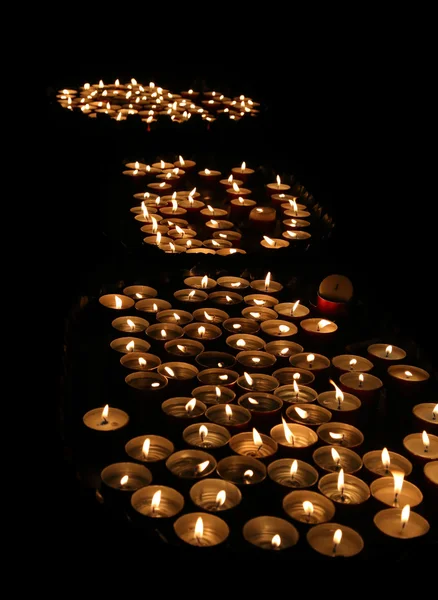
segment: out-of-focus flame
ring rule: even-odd
[[[134,340],[132,340],[126,345],[126,349],[129,351],[133,351],[134,349]]]
[[[226,301],[228,302],[232,302],[232,298],[228,295],[226,295]]]
[[[205,289],[208,285],[208,276],[206,275],[204,275],[201,281],[201,287]]]
[[[276,178],[277,186],[279,187],[281,184],[281,180],[279,175],[277,175]]]
[[[210,171],[207,167],[206,169],[205,167],[204,172],[206,175],[210,175],[211,173],[211,169]]]
[[[308,501],[304,501],[303,504],[303,508],[305,515],[309,517],[313,514],[314,510],[314,506],[313,506],[312,502]]]
[[[329,432],[329,435],[332,439],[337,440],[342,440],[344,436],[345,435],[341,433]]]
[[[341,542],[342,538],[342,531],[341,529],[337,529],[334,534],[333,539],[333,543],[336,547]]]
[[[173,316],[175,320],[176,321],[178,322],[181,318],[175,311],[173,314]]]
[[[427,452],[429,448],[430,442],[429,437],[426,431],[424,430],[422,433],[422,440],[424,447],[424,451]]]
[[[217,241],[213,239],[212,241],[212,245],[215,246],[220,246],[219,242],[217,242]]]
[[[364,375],[361,373],[360,372],[358,379],[359,377],[359,387],[364,381]]]
[[[161,490],[157,490],[154,494],[151,502],[151,506],[152,512],[159,509],[160,504],[161,500]]]
[[[176,212],[178,208],[178,203],[176,199],[172,199],[171,204],[172,202],[172,213]]]
[[[155,235],[158,231],[158,223],[156,219],[152,216],[151,217],[152,227],[152,231]]]
[[[281,538],[279,534],[275,534],[272,538],[271,542],[271,546],[276,549],[280,547],[281,545]]]
[[[318,331],[319,331],[325,327],[331,324],[331,321],[324,319],[322,319],[318,322],[317,327]]]
[[[162,329],[160,333],[161,333],[161,337],[164,338],[168,337],[167,336],[167,333],[165,329]]]
[[[217,386],[215,386],[216,399],[217,398],[218,400],[221,396],[221,391],[219,387]]]
[[[178,344],[177,343],[177,347],[181,352],[185,353],[186,351],[186,350],[185,346]]]
[[[134,323],[131,319],[127,319],[127,323],[131,329],[132,331],[135,327],[135,324]]]
[[[299,395],[299,387],[295,378],[293,381],[293,388],[297,398]]]
[[[184,237],[185,233],[184,235],[184,231],[181,227],[180,228],[177,224],[175,228],[178,234]]]
[[[220,375],[219,378],[220,380],[224,381],[228,380],[228,375],[224,374],[225,375]]]
[[[253,318],[257,319],[261,317],[261,313],[257,312],[250,312],[250,314]]]
[[[225,412],[229,419],[231,419],[233,413],[231,408],[227,403],[225,406]]]
[[[150,449],[150,442],[151,444],[150,438],[146,438],[143,444],[142,449],[142,453],[145,458],[148,458],[149,453]]]
[[[116,294],[115,299],[116,309],[121,309],[122,307],[122,299],[118,296]]]
[[[233,182],[233,175],[231,174],[227,180],[230,184]]]
[[[247,383],[251,386],[253,385],[253,380],[250,375],[246,372],[244,372],[244,376]]]
[[[285,355],[289,352],[289,348],[288,347],[284,347],[286,348],[283,348],[280,352],[281,355]],[[251,315],[258,314],[260,317],[260,313],[250,313]]]
[[[189,400],[185,406],[185,410],[189,413],[191,413],[195,407],[196,403],[196,399],[194,398],[193,397],[190,401]]]
[[[201,440],[203,443],[208,434],[208,429],[205,425],[201,425],[199,429],[199,435],[201,439]]]
[[[256,405],[260,404],[259,403],[258,401],[253,398],[249,397],[248,399],[249,403]]]
[[[393,348],[393,346],[392,345],[388,345],[385,350],[386,354],[386,357],[388,357],[392,354]]]
[[[196,471],[197,473],[201,473],[207,468],[209,464],[209,460],[206,460],[196,466]]]
[[[240,188],[239,187],[236,183],[237,182],[233,182],[232,187],[235,192],[240,192]]]
[[[303,409],[302,409],[299,407],[295,407],[295,409],[297,413],[300,417],[300,418],[305,419],[308,417],[308,412]]]
[[[253,301],[255,305],[260,306],[264,305],[265,304],[265,300],[263,300],[255,298]]]
[[[276,242],[272,239],[267,236],[264,235],[263,237],[266,242],[267,242],[269,246],[275,246],[276,244]]]
[[[298,212],[298,208],[297,204],[295,200],[289,200],[289,203],[294,212],[296,213]]]
[[[246,341],[242,338],[241,338],[236,341],[236,346],[241,347],[245,347],[246,345]]]
[[[311,363],[315,360],[315,356],[312,354],[308,354],[306,359],[309,364],[309,367]]]
[[[290,331],[290,327],[282,324],[283,325],[279,325],[279,331],[282,333],[286,333]]]
[[[249,469],[245,471],[243,475],[244,478],[249,478],[253,477],[254,473],[251,469]]]
[[[294,437],[287,423],[283,417],[282,416],[282,421],[284,433],[286,440],[288,444],[293,445],[294,443]]]
[[[206,328],[203,326],[199,326],[198,329],[198,335],[202,338],[206,331]]]
[[[212,225],[216,227],[218,225],[218,221],[217,221],[213,219],[210,220],[212,221],[210,221]]]
[[[129,479],[129,477],[128,475],[124,475],[121,479],[120,481],[120,485],[123,486],[127,484]]]
[[[165,370],[167,374],[171,377],[175,377],[175,373],[172,368],[168,367],[169,366],[165,366]]]
[[[390,456],[388,451],[386,447],[382,450],[381,457],[382,464],[384,467],[387,472],[390,466]]]
[[[161,232],[157,231],[156,236],[156,244],[158,247],[161,243],[161,240],[162,236]]]
[[[213,321],[214,319],[214,317],[210,315],[210,314],[206,312],[208,311],[204,311],[204,317],[209,321]]]
[[[345,488],[344,477],[344,471],[342,468],[339,472],[338,476],[337,485],[337,489],[341,494],[342,497]]]
[[[195,289],[194,291],[193,289],[190,293],[189,291],[188,298],[190,299],[194,298],[196,293]]]
[[[153,311],[156,312],[158,311],[158,307],[156,303],[153,303]]]
[[[353,368],[357,363],[357,359],[354,358],[349,361],[350,368]]]
[[[253,363],[258,364],[260,362],[261,358],[259,357],[252,357],[252,362],[255,362]]]
[[[263,444],[262,438],[256,428],[253,428],[252,432],[253,434],[253,441],[258,450],[259,449]]]
[[[231,285],[231,287],[240,287],[241,283],[239,282],[232,282]]]
[[[410,512],[410,506],[411,505],[407,504],[403,507],[401,514],[401,520],[402,528],[405,527],[405,526],[409,520]]]
[[[268,289],[270,284],[271,278],[271,274],[269,271],[265,279],[265,288]]]
[[[226,491],[224,490],[220,490],[217,495],[216,498],[216,502],[217,508],[222,507],[226,500]]]
[[[140,366],[146,366],[147,362],[143,357],[139,357],[138,362]]]
[[[411,372],[407,370],[404,373],[407,378],[409,379],[413,376],[412,372]]]
[[[109,406],[110,405],[106,404],[102,411],[101,417],[103,421],[106,421],[109,413]]]
[[[295,380],[299,380],[301,378],[301,374],[297,372],[295,374],[294,372],[293,379]]]
[[[236,324],[233,324],[233,328],[235,329],[239,329],[243,326],[242,325],[238,323],[234,323]]]
[[[240,197],[239,196],[238,200],[241,205],[243,205],[245,201],[244,198]]]

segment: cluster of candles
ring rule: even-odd
[[[255,172],[244,160],[240,166],[234,166],[226,176],[219,171],[206,168],[196,171],[196,162],[180,157],[172,162],[163,160],[150,164],[137,161],[126,163],[123,175],[141,183],[149,180],[146,191],[135,193],[136,205],[130,209],[135,219],[141,223],[141,233],[148,234],[144,239],[144,243],[156,245],[167,253],[185,252],[228,255],[246,252],[240,246],[245,243],[240,232],[235,230],[236,225],[246,222],[252,231],[260,233],[260,245],[269,250],[279,250],[294,245],[308,244],[311,238],[311,215],[305,204],[300,203],[301,197],[290,195],[291,186],[282,182],[278,174],[275,182],[266,184],[265,192],[266,205],[261,206],[252,198],[251,179]],[[214,188],[223,189],[223,197],[218,206],[214,206],[210,195]],[[279,217],[281,222],[282,238],[272,237]],[[190,180],[197,185],[186,190],[187,174],[196,176]],[[203,233],[204,241],[197,239],[199,229]]]
[[[389,363],[386,376],[400,384],[409,398],[417,397],[429,374],[416,366],[400,364],[406,355],[403,349],[387,344],[369,345],[366,355],[337,355],[330,358],[316,352],[308,352],[291,338],[302,333],[308,343],[337,335],[338,326],[327,318],[309,317],[310,310],[295,298],[279,303],[278,296],[285,290],[268,272],[265,279],[251,281],[228,275],[215,280],[206,275],[185,278],[185,288],[175,291],[172,303],[157,297],[159,291],[146,285],[128,286],[122,293],[104,295],[98,300],[108,313],[123,313],[112,321],[112,327],[123,335],[112,340],[111,347],[121,354],[120,364],[131,371],[124,379],[143,404],[158,406],[170,433],[176,426],[185,448],[176,452],[173,441],[158,435],[144,435],[130,440],[124,449],[133,462],[115,463],[102,470],[102,486],[130,498],[130,506],[142,519],[170,519],[176,536],[191,546],[208,547],[227,542],[230,530],[229,515],[235,511],[248,490],[269,484],[281,490],[284,518],[260,515],[243,523],[242,536],[250,545],[277,552],[295,546],[303,530],[311,548],[328,557],[351,557],[361,552],[365,544],[359,532],[344,523],[353,510],[371,510],[377,533],[403,541],[424,535],[429,531],[429,522],[413,509],[424,500],[421,489],[406,479],[420,469],[438,492],[438,444],[438,403],[415,404],[412,415],[421,422],[420,432],[412,433],[402,439],[406,456],[379,447],[360,454],[365,439],[360,427],[364,414],[378,401],[385,382],[369,372]],[[102,435],[122,431],[130,419],[127,411],[108,405],[88,411],[82,418],[87,428]],[[181,492],[169,485],[152,485],[154,465],[161,462]],[[191,501],[200,511],[183,513],[187,481]],[[371,497],[381,510],[370,506]],[[149,428],[153,421],[145,417],[145,424]],[[160,362],[164,355],[172,362]],[[153,345],[157,354],[149,353]]]
[[[96,84],[84,83],[79,89],[71,88],[59,89],[56,98],[63,108],[70,110],[78,109],[93,119],[100,113],[105,114],[117,121],[123,121],[134,115],[140,116],[141,120],[149,124],[157,120],[159,116],[169,116],[173,122],[181,123],[190,119],[192,115],[200,114],[202,118],[208,122],[214,121],[221,113],[235,122],[246,116],[257,116],[260,104],[249,97],[242,95],[230,98],[218,91],[198,92],[191,89],[177,93],[172,92],[157,85],[153,82],[142,84],[132,77],[129,83],[123,84],[117,79],[112,84],[104,83],[102,79]]]

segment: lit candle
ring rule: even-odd
[[[174,524],[174,529],[177,536],[184,542],[192,546],[203,547],[207,547],[216,546],[226,541],[229,534],[229,527],[223,520],[216,516],[209,513],[189,513],[178,518]]]
[[[245,161],[243,161],[240,167],[234,167],[231,169],[233,176],[234,176],[244,181],[246,181],[250,176],[254,174],[255,171],[247,166]]]
[[[320,494],[310,491],[304,491],[299,490],[291,492],[284,497],[283,502],[283,508],[289,517],[307,525],[312,525],[329,521],[333,518],[335,511],[335,507],[332,501]]]
[[[281,179],[279,175],[277,175],[276,178],[276,182],[267,184],[266,187],[267,192],[270,197],[274,194],[284,193],[291,189],[291,186],[287,184],[281,183]]]
[[[268,516],[260,516],[246,522],[243,528],[243,535],[246,541],[260,549],[266,551],[281,551],[291,547],[297,543],[299,536],[298,532],[292,524],[280,518]]]
[[[409,504],[406,504],[402,509],[396,508],[383,510],[377,513],[374,518],[374,523],[381,532],[391,537],[399,539],[411,539],[427,534],[430,528],[429,524],[426,519],[410,510]]]
[[[209,183],[209,182],[213,183],[219,181],[219,180],[221,176],[222,175],[220,171],[216,170],[211,170],[207,168],[205,168],[205,169],[198,172],[199,177],[203,180],[204,183]]]
[[[425,462],[438,459],[438,436],[432,434],[428,434],[424,429],[422,433],[415,433],[407,435],[403,440],[403,445],[404,447],[416,461]]]
[[[134,510],[141,515],[152,518],[168,518],[173,517],[181,511],[184,505],[184,497],[175,489],[165,486],[149,485],[138,490],[131,496],[131,504]]]
[[[106,432],[114,432],[126,426],[129,421],[129,415],[124,411],[120,409],[111,407],[107,404],[103,408],[96,408],[89,411],[83,416],[83,422],[86,427],[92,430]]]
[[[247,188],[241,187],[234,181],[231,186],[231,187],[226,188],[226,194],[228,195],[229,199],[244,198],[250,196],[251,192],[251,190]]]
[[[391,476],[391,469],[394,469],[403,473],[405,477],[409,476],[412,471],[412,463],[402,455],[393,452],[389,452],[386,447],[381,451],[377,450],[368,452],[363,456],[363,461],[364,467],[373,477],[378,476]]]
[[[330,522],[319,524],[309,529],[307,536],[307,540],[310,545],[315,551],[328,557],[334,558],[341,556],[346,558],[354,556],[360,553],[364,547],[364,543],[362,537],[355,531],[349,527]]]
[[[421,490],[416,486],[408,481],[404,481],[404,473],[397,471],[393,471],[392,477],[379,477],[370,484],[371,493],[374,498],[386,506],[393,507],[403,506],[408,503],[413,508],[422,502],[423,498]]]

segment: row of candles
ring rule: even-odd
[[[302,324],[307,321],[308,309],[296,300],[282,307],[278,301],[270,307],[253,301],[267,302],[281,291],[282,285],[268,276],[263,280],[252,282],[254,293],[248,303],[244,317],[232,318],[224,311],[206,306],[193,311],[177,309],[157,298],[158,291],[148,286],[128,286],[123,293],[101,296],[100,303],[108,309],[129,313],[112,321],[115,330],[132,333],[132,337],[115,338],[110,346],[122,354],[121,364],[134,372],[124,378],[133,390],[148,401],[161,391],[161,410],[166,416],[170,431],[175,422],[192,423],[182,428],[185,444],[195,449],[175,451],[173,443],[164,437],[152,435],[136,437],[126,444],[126,453],[137,462],[112,464],[101,473],[104,487],[131,493],[131,504],[135,511],[150,518],[175,517],[183,510],[184,496],[173,487],[151,485],[152,475],[147,467],[160,460],[179,482],[200,480],[190,488],[190,499],[205,512],[184,514],[173,523],[175,532],[183,541],[196,546],[211,546],[225,541],[230,531],[226,521],[211,513],[224,512],[239,505],[245,489],[269,479],[286,488],[298,488],[283,497],[283,509],[292,520],[313,526],[306,535],[311,547],[329,556],[351,556],[363,550],[363,539],[353,528],[331,522],[336,511],[341,517],[346,506],[362,506],[371,496],[386,507],[373,517],[377,528],[391,537],[406,539],[425,534],[430,527],[424,517],[410,510],[423,501],[421,489],[404,479],[412,473],[412,461],[386,449],[367,452],[362,458],[355,452],[365,440],[361,431],[350,422],[351,413],[363,413],[380,391],[384,383],[368,371],[389,364],[388,375],[408,387],[408,395],[416,396],[429,375],[418,367],[401,364],[406,355],[403,349],[389,344],[374,344],[368,347],[368,356],[338,355],[331,360],[316,353],[304,352],[303,347],[289,340],[295,332],[294,317]],[[438,405],[424,403],[414,406],[414,413],[423,425],[423,432],[406,435],[402,444],[414,462],[426,463],[424,474],[437,485],[438,437],[430,433],[431,428],[436,432]],[[243,537],[257,546],[279,550],[295,545],[299,534],[291,522],[275,517],[260,516],[245,523]],[[188,307],[193,306],[194,296],[204,289],[223,287],[224,298],[238,288],[248,289],[251,283],[238,277],[226,277],[216,281],[206,276],[186,278],[184,294],[175,293]],[[128,424],[127,412],[109,406],[92,410],[83,417],[88,429],[114,433]],[[160,363],[164,345],[157,346],[157,355],[149,354],[150,344],[142,338],[143,331],[152,343],[164,342],[165,352],[178,355],[178,362]],[[331,333],[336,335],[337,327],[328,319],[315,318],[312,334],[324,336],[324,328],[334,325]],[[287,357],[291,366],[266,374],[257,372],[257,366],[272,367],[280,357]],[[157,318],[155,325],[128,312],[134,307],[149,307],[148,316]],[[233,334],[226,339],[228,349],[236,354],[216,351],[221,328]],[[311,457],[323,475],[318,481],[318,492],[309,490],[318,480],[318,470],[304,460]],[[228,447],[235,455],[216,460],[214,454]],[[188,389],[189,396],[172,397],[171,388],[175,390]],[[339,386],[330,378],[332,367],[340,374]],[[311,386],[323,388],[329,381],[335,390],[318,392]],[[363,466],[367,475],[370,485],[357,476]],[[270,337],[268,343],[254,335],[260,330]],[[282,309],[288,312],[286,321],[278,318]],[[221,479],[206,478],[216,470]],[[238,363],[243,375],[231,370]],[[234,405],[237,389],[242,393]],[[205,350],[206,343],[216,350]],[[201,385],[191,386],[195,378]]]
[[[177,94],[152,82],[142,84],[132,77],[130,83],[124,84],[117,78],[114,83],[106,84],[101,80],[96,84],[85,83],[79,89],[73,88],[64,88],[57,91],[57,99],[61,106],[69,110],[76,109],[94,119],[99,114],[104,114],[117,121],[123,121],[134,115],[140,116],[142,121],[149,124],[156,121],[159,116],[169,116],[173,122],[181,123],[189,120],[192,115],[198,114],[208,122],[214,121],[221,114],[233,121],[237,121],[246,116],[258,116],[260,104],[249,97],[242,95],[231,98],[217,91],[210,91],[202,93],[190,89]]]
[[[222,178],[222,172],[206,168],[196,173],[202,185],[207,185],[208,189],[221,186],[226,194],[221,207],[214,207],[209,203],[210,195],[205,202],[196,187],[190,190],[175,189],[181,186],[187,172],[194,172],[196,161],[185,160],[181,155],[178,160],[172,163],[161,160],[150,165],[139,162],[127,163],[124,175],[137,180],[146,177],[157,179],[147,185],[148,191],[133,194],[135,199],[141,203],[131,209],[135,219],[141,223],[141,232],[150,234],[143,239],[146,244],[154,244],[166,252],[216,253],[226,255],[246,252],[240,246],[242,234],[233,230],[237,222],[248,221],[252,231],[263,233],[260,243],[262,247],[271,250],[286,248],[292,243],[308,243],[310,239],[311,214],[305,205],[298,202],[299,197],[290,194],[291,186],[282,182],[278,174],[275,182],[265,184],[268,206],[258,206],[256,201],[250,198],[252,191],[246,184],[255,171],[243,162],[240,167],[232,167],[230,175]],[[198,233],[196,226],[187,222],[186,217],[204,221],[204,225],[211,237],[202,242],[196,238]],[[281,214],[282,238],[270,237],[276,226],[277,214]]]

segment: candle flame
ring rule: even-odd
[[[298,463],[296,459],[292,462],[290,470],[290,476],[292,477],[297,473],[298,467]]]
[[[297,237],[298,234],[296,232],[288,230],[287,232],[288,236],[293,238]]]
[[[179,157],[179,161],[182,167],[183,166],[185,165],[185,162],[182,156],[180,155]]]
[[[275,246],[276,244],[276,242],[267,236],[264,235],[263,237],[266,242],[271,246]]]
[[[340,464],[340,455],[336,449],[335,448],[331,448],[331,453],[333,460],[337,466],[338,465]]]
[[[132,331],[135,328],[135,324],[134,323],[131,319],[127,319],[127,323],[130,327]]]
[[[172,199],[172,213],[176,212],[178,208],[178,203],[176,199]]]
[[[293,387],[294,391],[298,397],[299,394],[299,387],[295,378],[293,381]]]
[[[249,478],[253,477],[254,473],[251,469],[249,469],[245,471],[243,475],[244,478]]]
[[[160,386],[160,383],[158,382],[153,382],[151,385],[151,387],[156,388]]]
[[[201,337],[205,334],[206,330],[207,329],[203,326],[199,326],[201,327],[198,327],[198,333]]]
[[[424,447],[425,452],[427,452],[429,447],[430,442],[429,437],[426,431],[424,430],[422,433],[422,440]]]
[[[334,387],[336,392],[335,397],[339,404],[343,402],[344,400],[344,395],[340,388],[336,385],[334,381],[330,379],[329,381]]]
[[[329,436],[333,439],[335,440],[339,440],[343,439],[344,435],[341,433],[339,433],[329,432]]]
[[[325,319],[321,319],[318,323],[318,331],[326,326],[331,324],[331,321]]]
[[[208,429],[205,425],[201,425],[199,429],[199,435],[201,439],[202,443],[204,441],[208,434]]]
[[[256,212],[262,213],[263,212],[263,208],[256,208]]]
[[[122,486],[126,485],[127,481],[128,483],[129,477],[130,476],[126,475],[122,477],[120,481],[120,485]]]
[[[148,363],[147,362],[143,357],[139,357],[138,362],[140,366],[144,366]]]
[[[244,198],[240,197],[239,196],[238,200],[241,205],[243,205],[245,201]]]
[[[210,221],[213,226],[219,225],[218,224],[218,222],[216,220],[212,219],[210,220],[212,221]]]
[[[161,242],[162,235],[161,232],[157,231],[156,236],[156,244],[159,246]]]
[[[215,389],[216,397],[219,398],[221,397],[221,392],[220,388],[216,386]]]
[[[251,386],[253,385],[253,380],[250,375],[246,372],[244,372],[244,376],[247,383]]]
[[[341,529],[337,529],[334,534],[333,539],[333,544],[337,545],[341,542],[342,538],[342,531]]]
[[[201,283],[201,287],[205,289],[206,287],[207,289],[208,281],[208,276],[206,275],[202,278]]]
[[[413,376],[411,372],[407,370],[404,373],[405,375],[408,379],[412,377]]]
[[[237,182],[233,182],[232,187],[235,192],[240,192],[240,188],[239,187],[236,183]]]
[[[207,460],[203,462],[198,464],[196,468],[196,472],[198,473],[201,473],[207,468],[209,464],[209,460]]]
[[[306,516],[310,516],[312,515],[314,511],[314,507],[312,502],[308,501],[304,501],[303,504],[303,509]]]
[[[245,347],[246,345],[246,341],[243,339],[241,338],[236,341],[236,346],[241,347]]]
[[[206,175],[210,175],[211,173],[211,171],[207,168],[206,167],[204,171]]]
[[[157,312],[158,311],[158,307],[156,303],[153,303],[153,311]]]
[[[226,415],[230,418],[231,418],[233,414],[231,407],[227,404],[225,405],[225,409]]]
[[[116,296],[115,295],[115,299],[116,309],[121,309],[122,307],[122,299],[120,297]]]
[[[253,434],[253,439],[255,446],[256,444],[257,449],[261,449],[260,448],[263,444],[262,438],[256,428],[253,428],[252,432]]]
[[[228,295],[226,295],[226,301],[228,302],[232,302],[232,298]]]
[[[298,212],[298,208],[297,204],[295,200],[289,200],[290,205],[291,207],[294,211],[296,213]]]
[[[134,349],[134,340],[132,340],[126,345],[126,349],[129,351],[135,350]]]
[[[265,302],[266,301],[262,300],[256,298],[253,300],[255,305],[260,306],[265,304]]]
[[[150,447],[150,438],[146,438],[143,444],[142,448],[142,452],[145,458],[148,458]]]
[[[215,246],[220,246],[220,245],[217,241],[213,239],[212,241],[212,245]]]
[[[280,176],[278,175],[277,174],[276,179],[277,185],[280,186],[281,182]]]
[[[282,333],[286,333],[290,331],[290,327],[282,324],[282,325],[279,326],[279,331]]]
[[[216,497],[216,501],[217,507],[222,507],[226,500],[226,491],[224,490],[220,490],[217,495]]]
[[[204,317],[209,321],[215,320],[213,319],[215,318],[206,312],[208,311],[204,311]]]
[[[250,315],[256,319],[260,318],[261,317],[261,313],[257,312],[250,312]]]
[[[362,384],[364,381],[364,376],[361,372],[359,375],[359,380]]]
[[[165,338],[166,336],[167,338],[167,333],[165,329],[162,329],[161,332],[161,337]]]
[[[192,242],[190,238],[188,241],[187,239],[186,246],[186,247],[190,248],[192,246]]]
[[[151,216],[152,226],[152,231],[155,235],[158,231],[158,223],[155,217]]]
[[[195,407],[196,403],[196,399],[194,398],[193,397],[190,401],[189,400],[185,406],[185,410],[189,413],[191,413]]]
[[[270,284],[271,278],[271,274],[269,271],[265,279],[265,286],[267,290]]]
[[[226,375],[220,375],[219,378],[220,380],[224,381],[228,380],[228,375],[224,374]]]
[[[174,319],[177,321],[178,321],[182,318],[175,312],[173,314]]]
[[[312,354],[308,354],[306,359],[308,363],[312,363],[315,359],[315,356]]]
[[[293,445],[294,443],[294,437],[287,423],[283,417],[282,416],[282,421],[284,433],[287,443]]]
[[[198,541],[199,542],[203,537],[204,526],[202,517],[198,517],[195,527],[195,534],[194,532],[195,537]]]
[[[344,478],[344,471],[342,468],[339,472],[338,476],[337,485],[337,489],[342,495],[345,487]]]
[[[393,478],[394,482],[394,492],[396,496],[401,492],[403,486],[404,476],[404,472],[398,471],[392,471]]]
[[[171,377],[175,377],[175,373],[174,373],[173,369],[169,368],[171,367],[165,366],[165,370],[168,374]]]
[[[299,380],[301,378],[301,374],[296,372],[295,374],[294,372],[293,379],[295,380]]]
[[[232,282],[231,285],[231,287],[240,287],[241,283],[239,282]]]
[[[436,420],[436,418],[438,415],[438,403],[437,403],[434,408],[432,412],[432,416],[433,420]]]
[[[241,169],[244,170],[246,169],[246,162],[242,162]]]
[[[388,451],[386,447],[382,450],[381,457],[381,459],[382,463],[386,470],[388,470],[390,465],[390,456]]]
[[[196,292],[194,291],[196,290],[192,290],[188,295],[189,299],[190,299],[194,298]]]
[[[407,523],[409,519],[410,515],[410,505],[408,504],[404,506],[401,513],[401,522],[403,528]]]
[[[234,323],[236,324],[233,324],[233,328],[235,329],[239,329],[243,326],[242,325],[238,323]]]
[[[84,89],[88,89],[86,90],[90,89],[90,83],[85,83],[84,85]]]
[[[302,409],[299,407],[295,407],[296,412],[297,412],[300,417],[300,418],[305,419],[308,417],[308,412],[303,409]]]
[[[393,350],[393,346],[392,345],[388,345],[386,348],[385,353],[386,351],[386,356],[390,356],[391,355]]]
[[[177,224],[175,228],[178,234],[184,236],[184,231],[181,227],[180,228]]]
[[[177,347],[181,352],[185,353],[183,352],[186,352],[185,346],[178,344],[177,343]]]
[[[103,409],[101,414],[102,420],[106,421],[107,418],[109,413],[109,406],[107,403]]]
[[[100,80],[98,86],[99,84],[99,88],[103,88],[104,86],[103,80]]]
[[[300,302],[300,300],[297,300],[294,304],[292,308],[292,315],[294,314]]]
[[[165,163],[162,159],[160,162],[160,168],[163,170],[165,167]]]
[[[249,396],[248,400],[251,404],[258,405],[259,403],[258,401],[250,397]]]
[[[157,490],[154,494],[151,503],[151,507],[152,511],[153,511],[159,508],[161,500],[161,490]]]
[[[281,538],[279,534],[275,534],[272,538],[271,543],[272,547],[275,548],[279,548],[281,545]]]
[[[350,360],[349,363],[349,364],[351,368],[357,364],[357,359],[354,358]]]
[[[252,357],[252,361],[257,364],[259,363],[261,359],[258,357]]]

